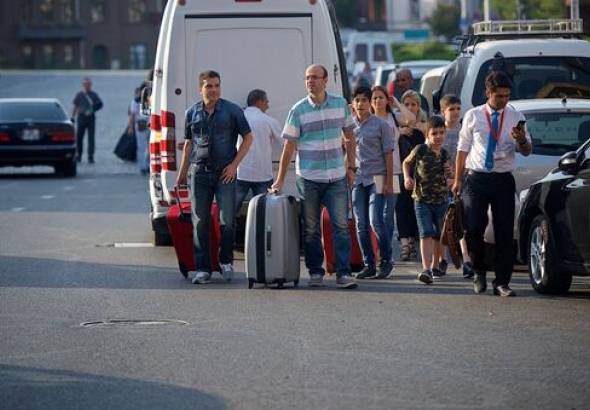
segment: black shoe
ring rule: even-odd
[[[356,277],[358,279],[363,279],[372,278],[376,276],[376,271],[375,267],[369,267],[365,266],[362,271],[357,274]]]
[[[89,157],[88,160],[88,161],[90,164],[94,164],[94,159],[93,157]]]
[[[389,260],[388,262],[382,261],[376,275],[375,274],[375,279],[384,279],[386,278],[392,273],[393,269],[393,265]]]
[[[433,278],[438,279],[442,278],[443,275],[444,277],[444,273],[438,268],[432,268],[432,270],[431,270]]]
[[[432,284],[433,282],[432,273],[428,270],[423,270],[418,276],[418,280],[423,283],[426,284]]]
[[[474,274],[473,268],[471,262],[464,262],[463,265],[463,278],[468,279],[473,278]]]
[[[493,291],[494,295],[500,296],[503,297],[512,297],[516,296],[516,293],[507,285],[496,285],[498,286],[493,286]]]
[[[448,266],[446,259],[442,259],[439,264],[439,266],[438,270],[440,271],[441,275],[442,276],[446,275],[447,270]],[[433,273],[434,275],[434,270]]]
[[[481,274],[475,273],[474,278],[474,291],[477,295],[478,294],[486,292],[487,288],[487,285],[486,278],[485,274]]]

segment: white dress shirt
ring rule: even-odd
[[[272,147],[273,141],[280,145],[283,141],[281,137],[282,128],[277,120],[261,111],[259,108],[251,106],[246,108],[244,112],[246,118],[251,128],[253,138],[252,143],[247,153],[238,166],[237,179],[250,182],[259,182],[268,181],[273,179],[272,161]],[[238,150],[243,141],[242,136],[239,136],[237,144]]]
[[[466,113],[462,123],[457,150],[459,151],[468,152],[466,163],[466,168],[478,172],[495,172],[499,173],[508,172],[513,172],[515,168],[515,153],[518,149],[518,142],[511,136],[511,129],[517,125],[518,121],[525,120],[524,115],[508,104],[503,110],[499,110],[498,123],[498,128],[502,122],[502,130],[498,130],[499,136],[494,156],[494,166],[490,171],[485,167],[486,153],[489,139],[491,136],[490,126],[487,120],[485,110],[490,114],[490,123],[492,120],[492,115],[493,109],[486,104],[473,108]],[[531,144],[531,137],[525,125],[526,139]]]

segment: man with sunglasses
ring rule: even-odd
[[[511,80],[504,72],[494,71],[487,76],[485,83],[487,100],[486,104],[469,110],[463,120],[457,150],[455,179],[452,190],[455,195],[462,193],[467,221],[467,239],[468,247],[472,254],[475,293],[483,293],[487,290],[486,274],[484,234],[488,221],[487,213],[490,205],[493,219],[496,252],[493,266],[496,278],[492,283],[494,294],[504,297],[515,296],[514,292],[509,286],[513,268],[513,228],[515,208],[514,201],[516,191],[514,178],[512,174],[515,168],[515,152],[528,156],[532,150],[531,138],[524,124],[525,120],[524,115],[508,104],[511,91],[513,87]],[[464,186],[462,186],[462,176],[467,168],[468,174]]]

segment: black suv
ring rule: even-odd
[[[521,260],[528,262],[531,282],[534,289],[539,293],[558,294],[568,292],[572,281],[572,276],[590,276],[590,139],[588,139],[577,151],[564,154],[558,162],[558,167],[541,180],[532,185],[521,208],[519,216],[520,244]],[[590,122],[585,130],[590,138]]]

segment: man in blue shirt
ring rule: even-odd
[[[228,281],[233,278],[233,247],[234,241],[236,181],[238,165],[246,154],[252,142],[252,135],[250,127],[240,107],[220,97],[221,93],[220,75],[212,69],[199,74],[199,92],[204,100],[197,103],[187,110],[185,117],[185,142],[181,165],[175,185],[183,185],[189,182],[189,193],[191,200],[191,209],[194,232],[196,273],[192,283],[205,284],[211,281],[212,267],[210,256],[210,245],[209,238],[211,226],[210,216],[214,195],[217,200],[221,233],[219,259],[222,277]],[[236,147],[238,135],[242,135],[243,141],[238,151]]]

